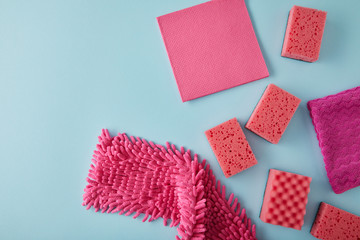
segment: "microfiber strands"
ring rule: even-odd
[[[255,227],[246,215],[245,209],[241,209],[240,204],[233,194],[226,198],[226,188],[216,179],[205,160],[200,162],[197,155],[192,156],[190,150],[185,151],[182,146],[179,151],[174,145],[166,144],[166,148],[143,139],[128,136],[120,133],[112,138],[107,130],[103,130],[93,157],[87,180],[88,184],[83,195],[83,205],[88,208],[94,207],[96,211],[129,215],[134,213],[133,218],[137,217],[141,214],[145,215],[143,221],[163,218],[164,224],[171,220],[170,227],[178,226],[178,235],[176,239],[192,240],[209,239],[256,239]]]

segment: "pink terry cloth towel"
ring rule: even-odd
[[[192,156],[190,150],[186,150],[182,147],[178,151],[175,146],[166,142],[166,147],[152,143],[138,137],[129,137],[123,132],[112,138],[107,130],[103,130],[94,153],[87,180],[88,184],[83,195],[83,205],[88,208],[94,207],[96,211],[129,215],[134,213],[133,218],[137,217],[141,214],[145,215],[143,221],[151,221],[161,217],[166,227],[169,218],[171,222],[170,227],[178,226],[178,240],[223,239],[235,240],[256,239],[256,232],[255,227],[247,217],[245,209],[241,209],[240,204],[233,194],[226,198],[226,188],[216,179],[205,160],[200,162],[197,155]]]
[[[308,107],[317,136],[321,150],[323,155],[328,178],[333,190],[337,195],[355,187],[360,186],[360,86],[352,89],[341,92],[337,94],[314,100],[308,102]]]
[[[256,37],[244,0],[213,0],[185,9],[161,16],[157,18],[160,29],[183,103],[184,102],[267,77],[269,74]]]

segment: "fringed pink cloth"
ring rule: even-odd
[[[191,156],[190,150],[185,151],[182,146],[179,152],[174,145],[166,144],[166,148],[143,139],[132,137],[128,138],[126,134],[119,133],[117,137],[111,137],[107,130],[103,130],[93,157],[87,180],[88,184],[85,189],[83,205],[88,209],[93,206],[96,211],[129,215],[134,214],[133,219],[141,214],[145,215],[143,221],[156,219],[162,217],[166,227],[168,220],[172,220],[169,227],[178,226],[176,239],[192,240],[209,239],[220,239],[235,240],[256,239],[256,232],[255,227],[246,215],[245,209],[241,209],[237,198],[232,194],[226,200],[226,188],[216,179],[205,160],[199,162],[197,155]]]

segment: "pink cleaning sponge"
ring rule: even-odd
[[[305,176],[282,171],[270,169],[262,207],[260,217],[263,222],[295,229],[300,230],[304,222],[304,216],[306,212],[306,205],[308,201],[308,194],[310,191],[310,186],[311,178]]]
[[[248,143],[239,123],[237,122],[236,117],[205,132],[207,138],[212,148],[225,176],[229,177],[238,173],[257,164],[257,161]]]
[[[355,88],[322,98],[313,100],[308,102],[308,107],[317,136],[321,150],[323,155],[328,178],[331,185],[335,193],[339,194],[352,188],[360,186],[360,86]]]
[[[286,129],[292,117],[299,105],[301,101],[300,99],[273,84],[269,84],[251,116],[245,127],[270,142],[276,144],[278,143],[282,135]]]
[[[327,12],[309,8],[297,6],[293,6],[290,12],[282,50],[281,56],[297,59],[309,62],[313,62],[317,60],[319,56],[322,39],[325,26]]]
[[[360,240],[360,217],[350,213],[343,210],[322,202],[319,209],[315,220],[311,230],[311,234],[318,239],[327,240],[347,239],[348,240]]]

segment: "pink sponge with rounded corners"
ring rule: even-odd
[[[342,193],[352,188],[360,186],[360,86],[355,88],[344,91],[337,94],[318,99],[312,100],[308,102],[308,107],[317,136],[324,159],[326,169],[330,184],[334,192],[338,194]]]
[[[290,121],[299,105],[301,101],[300,99],[280,88],[273,84],[269,84],[260,100],[247,123],[245,127],[251,131],[262,137],[273,144],[277,144],[285,131]]]
[[[304,7],[297,6],[293,6],[290,12],[281,55],[285,57],[311,62],[318,60],[325,25],[327,12],[323,11]]]
[[[245,136],[242,130],[240,125],[235,118],[234,118],[206,131],[205,134],[220,165],[226,178],[234,175],[240,172],[257,164],[257,161]]]
[[[360,217],[333,206],[323,202],[320,205],[317,215],[311,230],[311,234],[315,237],[319,239],[326,240],[335,240],[339,239],[356,240],[360,240]]]
[[[197,155],[192,156],[190,150],[185,151],[182,146],[179,151],[175,146],[167,143],[165,147],[142,139],[128,136],[120,133],[116,137],[111,137],[107,130],[103,130],[102,134],[99,138],[99,142],[94,153],[87,180],[88,184],[83,195],[83,205],[88,208],[94,207],[96,211],[129,215],[133,214],[134,219],[141,214],[145,215],[143,221],[145,221],[150,217],[149,221],[155,220],[160,217],[164,219],[164,226],[171,219],[170,227],[179,225],[177,240],[231,239],[256,240],[256,232],[255,227],[247,217],[245,209],[241,209],[240,203],[233,193],[226,199],[226,188],[216,179],[205,160],[200,162]]]
[[[270,169],[262,207],[260,217],[263,222],[301,230],[303,224],[306,211],[306,205],[308,201],[308,194],[310,191],[310,186],[311,178],[306,176],[272,169]]]

